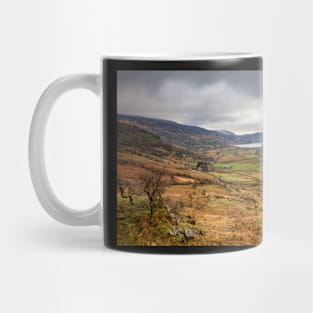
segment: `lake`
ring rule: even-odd
[[[263,143],[252,143],[248,144],[243,144],[235,145],[235,147],[244,148],[261,148],[263,145]]]

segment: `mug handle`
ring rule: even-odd
[[[30,131],[29,140],[29,166],[33,185],[38,198],[42,206],[50,216],[62,223],[75,226],[79,226],[100,225],[101,221],[101,204],[99,203],[87,210],[79,211],[68,207],[59,200],[52,189],[47,174],[44,155],[44,143],[47,123],[52,107],[60,96],[66,92],[75,89],[88,89],[100,97],[100,84],[101,80],[99,75],[91,74],[80,74],[78,75],[71,75],[60,78],[50,84],[40,97],[33,115]]]

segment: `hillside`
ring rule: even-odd
[[[164,143],[180,147],[189,151],[194,151],[198,153],[204,153],[210,149],[225,148],[237,144],[242,144],[258,142],[262,142],[262,133],[248,134],[239,136],[229,131],[219,131],[209,130],[199,127],[180,124],[172,121],[152,118],[119,114],[117,119],[124,124],[132,125],[136,126],[153,134],[158,136]]]
[[[172,157],[181,159],[183,157],[188,157],[209,161],[209,156],[204,159],[198,153],[186,150],[186,149],[166,143],[157,135],[151,132],[144,128],[137,126],[136,124],[128,123],[124,121],[118,121],[118,151],[120,152],[124,151],[131,152],[134,154],[143,154],[152,156],[157,157]]]

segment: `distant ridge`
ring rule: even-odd
[[[208,151],[210,149],[224,148],[230,146],[238,144],[244,144],[262,142],[263,138],[263,133],[259,132],[252,134],[238,135],[226,130],[218,131],[205,129],[200,127],[181,124],[173,121],[161,119],[139,116],[132,115],[118,114],[118,121],[124,123],[134,125],[158,136],[163,142],[199,153]]]
[[[231,136],[235,135],[233,132],[225,130],[220,130],[216,131],[219,132],[219,133],[224,135]]]

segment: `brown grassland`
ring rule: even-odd
[[[117,220],[117,244],[131,246],[141,245],[146,246],[221,246],[257,245],[261,242],[262,232],[262,148],[240,148],[232,146],[208,151],[211,162],[208,168],[199,168],[196,159],[189,155],[178,156],[172,153],[159,156],[153,156],[147,151],[140,151],[119,146],[118,153]],[[154,173],[160,173],[159,178],[160,187],[154,195],[155,199],[150,201],[147,193],[147,179]],[[160,152],[165,148],[160,147]]]

